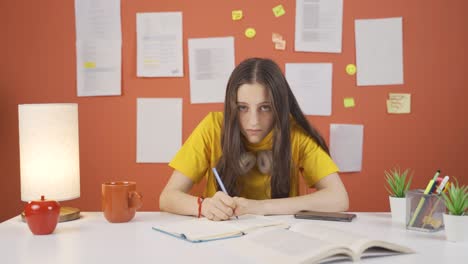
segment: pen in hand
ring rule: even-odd
[[[225,194],[229,195],[226,189],[225,188],[223,183],[216,169],[217,168],[212,168],[212,170],[218,183],[218,184],[222,190]],[[236,216],[236,219],[238,219],[238,216]]]

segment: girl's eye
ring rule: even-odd
[[[261,107],[260,105],[260,110],[264,112],[268,112],[271,111],[271,106],[269,105],[262,105]]]
[[[238,105],[238,109],[239,111],[244,112],[248,110],[247,106],[242,105]]]

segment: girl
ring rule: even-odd
[[[200,123],[169,164],[175,170],[160,196],[160,210],[173,213],[187,215],[204,216],[212,220],[225,220],[231,217],[246,214],[292,214],[302,210],[325,211],[344,211],[348,209],[348,196],[338,174],[338,168],[330,158],[328,148],[323,138],[308,122],[301,110],[285,78],[277,64],[270,59],[252,58],[240,63],[233,71],[228,82],[225,97],[224,113],[218,112],[209,113]],[[194,183],[198,182],[206,177],[205,199],[188,194]],[[298,197],[300,175],[309,187],[314,187],[316,192]],[[221,192],[212,170],[215,166],[228,193]]]

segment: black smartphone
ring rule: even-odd
[[[301,211],[295,214],[294,213],[294,217],[300,219],[322,220],[332,221],[336,221],[351,222],[355,217],[356,219],[356,214],[349,213],[333,212],[327,212],[305,211]]]

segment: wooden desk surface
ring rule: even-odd
[[[187,217],[157,212],[138,212],[133,220],[127,223],[113,224],[107,222],[101,212],[82,212],[81,218],[75,221],[59,223],[53,234],[42,236],[36,236],[31,233],[26,223],[22,222],[20,216],[15,217],[0,224],[0,263],[8,264],[12,263],[19,264],[40,264],[107,263],[114,264],[123,263],[235,263],[260,263],[254,259],[251,259],[240,252],[233,252],[229,250],[229,240],[218,241],[194,244],[168,236],[152,230],[152,224],[157,222],[164,223],[186,219]],[[444,231],[433,233],[428,233],[406,230],[404,226],[392,224],[390,213],[357,213],[358,217],[350,223],[320,221],[320,224],[354,232],[373,238],[385,240],[408,246],[417,252],[416,254],[364,259],[361,263],[445,263],[465,263],[468,259],[468,245],[446,241]],[[315,221],[313,220],[299,220],[289,216],[270,216],[280,218],[292,224],[302,221]]]

